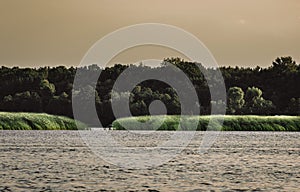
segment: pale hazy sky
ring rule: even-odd
[[[0,65],[13,66],[51,66],[58,65],[77,66],[88,49],[98,40],[105,35],[119,28],[138,23],[162,23],[177,26],[197,36],[211,51],[220,65],[243,66],[269,66],[277,56],[291,55],[296,61],[300,62],[300,0],[210,0],[204,1],[196,0],[86,0],[0,0]],[[119,55],[113,62],[120,62],[125,63],[136,62],[143,59],[161,59],[172,56],[178,56],[177,52],[159,47],[152,46],[134,48]]]

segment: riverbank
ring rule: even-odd
[[[214,116],[184,116],[182,124],[179,127],[180,116],[155,116],[151,118],[151,121],[149,116],[144,116],[124,118],[118,119],[112,123],[113,129],[119,130],[123,130],[126,128],[121,125],[125,125],[127,129],[132,130],[151,130],[156,126],[155,130],[166,130],[170,131],[183,130],[192,130],[203,131],[207,130],[208,124],[211,118],[213,120],[209,130],[236,131],[300,131],[300,116],[255,116],[251,115],[235,116],[225,115],[227,116],[221,116],[216,115]],[[149,127],[141,127],[139,122],[148,122]],[[222,117],[225,119],[221,128],[218,123],[222,121]]]
[[[72,130],[83,129],[87,127],[83,124],[72,119],[67,117],[47,114],[43,113],[22,113],[4,112],[0,112],[0,130]]]

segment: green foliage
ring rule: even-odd
[[[296,63],[292,58],[292,57],[289,56],[287,57],[276,58],[274,62],[273,63],[272,62],[273,66],[272,70],[279,75],[281,73],[289,74],[296,73],[297,73],[297,69],[298,67]]]
[[[244,110],[246,114],[259,114],[257,115],[267,114],[265,115],[272,113],[273,109],[275,108],[272,102],[268,100],[265,100],[262,96],[262,90],[258,89],[260,88],[252,87],[248,87],[245,98],[246,102],[245,108]]]
[[[251,102],[256,99],[262,97],[262,92],[259,88],[255,87],[248,87],[248,89],[247,89],[245,98],[247,102]]]
[[[183,116],[183,120],[180,125],[180,116],[152,116],[152,122],[150,122],[149,128],[145,127],[139,127],[140,124],[135,122],[144,122],[149,123],[150,116],[143,116],[126,118],[122,118],[114,121],[112,125],[114,129],[119,130],[126,130],[122,125],[124,125],[131,130],[151,130],[155,126],[159,128],[156,130],[170,130],[175,131],[186,130],[190,130],[197,125],[197,131],[213,130],[232,131],[300,131],[300,117],[292,116],[230,116],[228,115],[224,117],[224,121],[222,126],[220,128],[221,116],[216,115],[214,116]],[[208,130],[208,125],[211,120],[211,123]],[[163,123],[159,127],[157,126],[159,123]]]
[[[289,103],[287,109],[286,113],[287,111],[287,113],[292,115],[296,115],[300,113],[300,98],[292,98]]]
[[[224,101],[220,100],[216,101],[211,101],[211,107],[215,109],[215,112],[212,111],[211,113],[214,115],[216,114],[220,114],[224,113],[224,109],[226,109],[226,103]]]
[[[144,101],[143,100],[141,101],[137,101],[131,104],[130,107],[130,111],[133,113],[131,114],[137,115],[141,114],[146,115],[147,113],[147,107]]]
[[[0,112],[0,130],[72,130],[83,129],[87,128],[85,124],[66,117],[61,116],[57,116],[41,113],[18,113]]]
[[[55,92],[55,88],[54,84],[50,83],[49,82],[49,81],[45,79],[43,80],[42,80],[40,84],[40,88],[43,94],[44,93],[46,95],[53,95]]]
[[[244,105],[245,101],[244,98],[244,93],[242,89],[238,87],[233,87],[228,90],[228,109],[230,114],[234,114],[238,111],[241,110]]]
[[[112,89],[116,80],[125,69],[130,69],[128,77],[138,80],[144,78],[139,75],[148,74],[153,74],[161,76],[165,75],[165,71],[173,71],[175,76],[166,77],[184,87],[187,83],[176,78],[176,73],[181,70],[185,73],[193,85],[190,89],[195,89],[198,96],[199,101],[195,101],[195,108],[200,108],[201,115],[207,115],[211,114],[211,108],[217,109],[214,114],[220,114],[225,104],[229,104],[227,110],[228,114],[240,115],[240,114],[249,115],[300,115],[300,91],[299,87],[300,77],[300,66],[290,57],[281,57],[276,59],[269,68],[255,67],[257,68],[225,67],[219,68],[223,75],[229,98],[225,102],[220,93],[216,93],[217,97],[212,101],[209,89],[214,88],[223,80],[216,77],[218,71],[214,68],[206,68],[199,63],[185,61],[179,58],[171,58],[165,59],[160,67],[156,67],[128,65],[123,65],[119,64],[102,69],[95,65],[77,68],[60,66],[59,67],[25,68],[12,67],[14,68],[0,67],[0,111],[17,112],[39,112],[67,116],[73,119],[72,104],[72,98],[79,98],[82,108],[82,113],[86,114],[83,120],[89,123],[98,122],[98,118],[92,117],[86,112],[89,107],[95,104],[91,103],[94,98],[98,115],[103,126],[107,126],[111,124],[115,118],[111,105],[111,96]],[[123,93],[118,92],[121,102],[124,97],[130,95],[130,110],[134,116],[149,115],[149,107],[151,103],[156,100],[160,100],[165,104],[168,115],[177,115],[181,114],[181,103],[178,97],[178,90],[173,89],[171,86],[161,81],[151,79],[140,83],[132,90],[122,90]],[[83,81],[83,86],[73,87],[74,78],[77,71],[81,71],[79,78]],[[89,78],[98,76],[98,82],[90,82]],[[241,89],[245,92],[244,98]],[[203,77],[205,73],[207,80]],[[93,90],[96,84],[96,91]],[[189,95],[185,95],[188,100]]]
[[[10,109],[22,111],[27,110],[25,111],[32,112],[40,112],[41,110],[42,101],[41,98],[38,93],[34,92],[24,91],[26,92],[17,93],[14,95],[13,96],[9,95],[4,97],[3,100],[2,104],[2,108],[6,109]]]

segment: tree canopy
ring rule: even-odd
[[[122,72],[126,69],[130,68],[130,76],[137,79],[142,78],[142,72],[164,75],[162,70],[175,70],[168,65],[170,63],[185,73],[193,85],[192,89],[195,89],[200,102],[195,102],[195,107],[200,107],[200,114],[210,114],[212,105],[222,107],[227,103],[227,113],[231,114],[286,115],[300,115],[300,91],[299,87],[300,79],[300,66],[290,57],[281,57],[274,60],[270,68],[260,68],[220,67],[219,69],[223,75],[226,87],[228,97],[226,101],[221,100],[221,97],[212,102],[209,91],[210,86],[216,86],[221,80],[216,78],[217,70],[210,68],[205,68],[199,63],[185,61],[179,58],[171,58],[165,59],[160,67],[152,68],[148,66],[122,65],[118,64],[113,66],[102,69],[95,65],[79,68],[59,66],[59,67],[24,68],[12,67],[14,68],[0,67],[0,110],[14,112],[42,112],[73,117],[72,110],[72,97],[82,97],[82,104],[89,102],[91,98],[95,100],[96,107],[99,118],[104,126],[109,125],[115,118],[111,105],[111,101],[112,97],[120,102],[125,98],[130,98],[130,109],[132,114],[137,116],[149,114],[149,106],[153,101],[160,100],[165,104],[167,110],[167,114],[175,115],[181,113],[181,104],[176,90],[164,82],[156,80],[149,80],[142,82],[128,92],[123,92],[118,90],[112,91],[115,82]],[[75,87],[72,93],[75,74],[79,70],[83,72],[81,77],[82,81],[88,81],[88,77],[102,73],[96,82],[90,82],[90,86]],[[201,71],[205,73],[210,80],[211,84],[209,86]],[[184,87],[186,82],[182,82],[174,77],[167,78],[173,78]],[[96,91],[93,90],[92,84],[96,83]],[[86,122],[95,122],[87,117]]]

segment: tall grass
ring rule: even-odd
[[[151,121],[149,123],[150,117],[144,116],[137,117],[123,118],[115,120],[112,124],[113,128],[117,130],[124,130],[126,126],[130,130],[149,130],[149,127],[155,126],[158,122],[162,122],[161,126],[157,127],[156,131],[157,130],[191,130],[195,127],[197,131],[213,130],[232,131],[300,131],[300,117],[298,116],[237,116],[224,116],[224,121],[222,126],[220,128],[221,116],[186,116],[179,127],[180,116],[153,116]],[[147,127],[140,126],[139,122],[147,122],[151,125]],[[208,130],[208,125],[210,120],[212,120],[210,126]]]
[[[60,116],[51,115],[43,113],[16,113],[4,112],[0,112],[0,130],[70,130],[83,129],[87,126],[82,123],[66,117]]]

